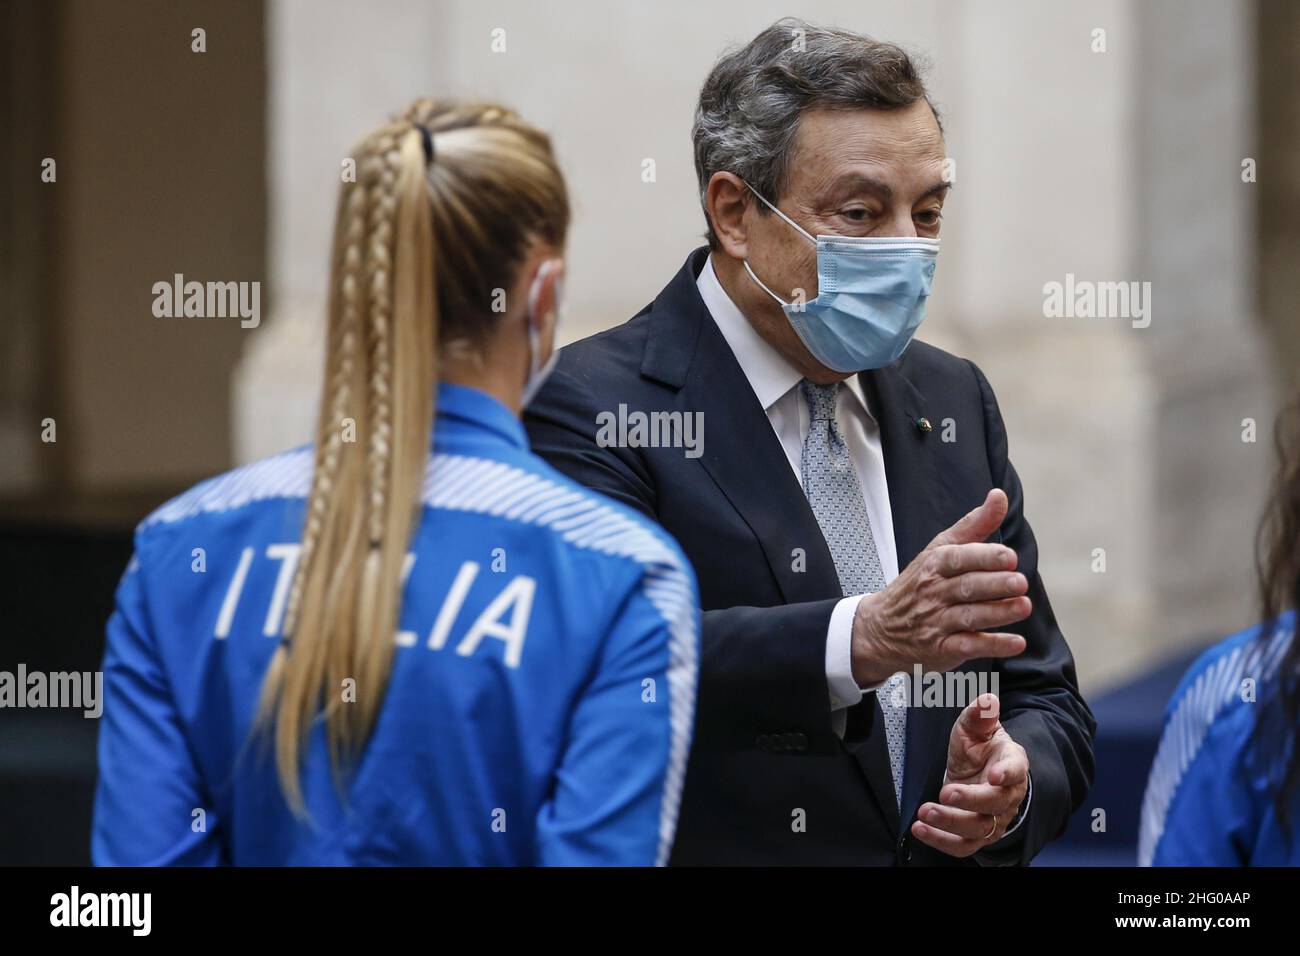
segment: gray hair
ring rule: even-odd
[[[787,183],[789,157],[802,113],[814,109],[897,109],[923,99],[933,108],[914,59],[899,46],[847,31],[821,27],[796,18],[783,18],[765,29],[745,46],[728,51],[717,61],[702,87],[692,130],[696,171],[703,206],[710,177],[717,171],[732,172],[775,204]],[[715,249],[719,246],[705,207],[709,246]],[[759,205],[760,214],[767,214],[766,206]]]

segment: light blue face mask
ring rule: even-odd
[[[834,371],[848,373],[887,366],[903,353],[924,318],[926,301],[930,294],[940,241],[926,238],[813,236],[750,187],[752,192],[774,212],[817,246],[818,297],[805,302],[786,302],[759,280],[745,260],[744,267],[752,279],[779,303],[802,342],[819,362]]]

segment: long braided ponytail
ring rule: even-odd
[[[354,152],[358,181],[342,185],[333,237],[325,379],[316,434],[313,478],[283,632],[264,682],[256,729],[273,732],[276,765],[283,791],[295,813],[307,814],[300,774],[307,740],[317,719],[324,719],[330,761],[338,784],[364,746],[378,716],[391,670],[409,540],[419,512],[435,411],[438,356],[443,348],[471,348],[492,328],[495,292],[509,286],[535,240],[562,247],[570,218],[566,191],[546,135],[501,106],[425,100],[364,138]]]

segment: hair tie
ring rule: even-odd
[[[421,123],[415,123],[414,126],[420,133],[424,152],[427,164],[432,162],[434,158],[434,146],[431,131]]]

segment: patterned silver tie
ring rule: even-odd
[[[836,419],[837,395],[842,384],[819,385],[803,379],[800,386],[810,411],[810,425],[802,455],[802,479],[804,491],[831,553],[844,596],[882,591],[886,584],[860,481]],[[906,737],[906,674],[896,673],[879,688],[876,695],[883,713],[892,778],[897,801],[900,805]]]

